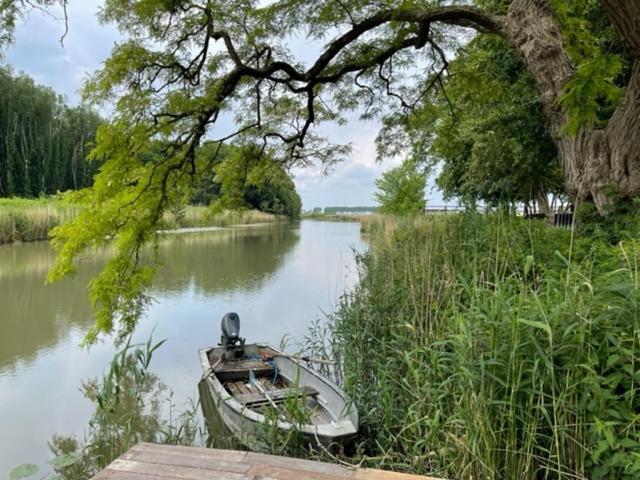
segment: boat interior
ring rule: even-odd
[[[290,421],[300,421],[301,418],[294,419],[288,406],[297,401],[295,410],[305,419],[304,423],[315,425],[331,423],[336,420],[324,405],[319,393],[312,385],[297,385],[279,371],[274,361],[262,359],[264,355],[268,357],[278,353],[271,351],[261,351],[256,354],[250,354],[238,359],[221,361],[214,369],[214,373],[225,389],[232,397],[247,408],[264,415],[268,409],[276,410],[278,414]]]

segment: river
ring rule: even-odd
[[[235,311],[240,315],[243,335],[249,341],[265,341],[279,346],[284,338],[294,352],[296,342],[304,338],[311,323],[333,309],[339,296],[358,281],[353,249],[361,251],[366,247],[359,234],[359,224],[304,221],[298,224],[235,227],[217,231],[163,235],[158,251],[162,263],[151,293],[155,300],[136,329],[133,341],[145,341],[153,331],[154,340],[168,339],[156,353],[151,368],[174,392],[173,402],[180,410],[189,398],[197,399],[197,383],[201,374],[197,356],[198,348],[219,342],[219,321],[226,312]],[[88,349],[78,346],[93,322],[86,291],[87,281],[98,272],[106,255],[93,255],[83,260],[76,276],[46,287],[43,278],[55,259],[47,242],[25,244],[0,246],[0,479],[13,467],[26,462],[42,465],[51,457],[47,445],[53,434],[74,434],[82,441],[93,406],[79,390],[82,381],[102,375],[116,349],[109,338]]]

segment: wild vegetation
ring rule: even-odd
[[[55,435],[48,444],[54,457],[50,464],[56,474],[55,478],[67,480],[85,480],[91,478],[128,449],[140,441],[179,445],[205,445],[205,434],[198,417],[198,402],[190,400],[188,405],[176,411],[171,390],[150,369],[154,353],[165,341],[154,343],[150,336],[144,344],[132,344],[129,339],[115,355],[102,379],[92,379],[83,383],[82,390],[86,398],[94,404],[94,410],[83,439],[70,435]],[[15,466],[10,475],[11,480],[32,477],[38,474],[39,469],[34,463]],[[42,479],[51,476],[46,474]]]
[[[438,473],[447,478],[637,478],[640,471],[640,434],[636,420],[640,411],[637,394],[640,327],[640,229],[638,221],[617,232],[619,242],[611,244],[609,235],[576,236],[575,232],[552,228],[541,222],[500,215],[469,214],[446,217],[371,217],[366,227],[371,237],[371,251],[360,259],[362,274],[360,285],[343,299],[327,330],[315,332],[312,348],[333,356],[340,364],[338,379],[358,406],[361,416],[361,436],[358,443],[359,459],[367,465],[421,473]]]
[[[16,75],[9,67],[0,67],[0,184],[0,197],[35,197],[90,186],[100,164],[99,158],[89,162],[88,155],[92,147],[97,128],[103,121],[96,113],[85,107],[69,107],[59,95],[49,88],[38,85],[27,75]]]
[[[80,206],[66,202],[60,198],[44,199],[30,199],[14,198],[4,199],[0,198],[0,244],[6,243],[34,241],[47,239],[50,231],[56,226],[78,216]]]
[[[72,203],[61,197],[35,199],[17,198],[0,199],[0,244],[8,243],[47,240],[52,229],[77,217],[84,207],[79,203]],[[193,205],[189,205],[177,211],[167,212],[158,226],[159,231],[180,228],[220,227],[264,223],[269,223],[286,219],[286,217],[257,210],[240,209],[234,210],[222,209]]]

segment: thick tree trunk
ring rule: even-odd
[[[577,205],[587,200],[593,200],[599,211],[604,214],[610,201],[608,194],[609,189],[627,198],[640,197],[640,61],[636,61],[623,104],[618,109],[605,129],[582,129],[575,135],[568,135],[564,129],[567,118],[558,105],[558,100],[566,84],[574,76],[574,68],[564,49],[562,35],[556,22],[551,8],[546,0],[513,0],[507,19],[505,34],[514,47],[519,50],[536,82],[551,134],[557,145],[561,164],[564,172],[567,191]],[[609,11],[617,31],[622,34],[633,51],[640,51],[639,8],[637,0],[602,0]],[[627,15],[637,15],[630,19]]]

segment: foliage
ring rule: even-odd
[[[100,162],[88,162],[87,157],[97,129],[102,120],[96,113],[84,107],[70,107],[50,89],[36,84],[27,75],[15,75],[10,68],[0,67],[0,154],[0,197],[21,196],[32,197],[90,186]]]
[[[57,460],[52,465],[61,478],[67,480],[76,480],[90,478],[135,444],[142,441],[158,443],[192,445],[202,443],[203,433],[197,418],[198,405],[191,400],[186,410],[175,417],[171,391],[168,397],[168,417],[162,406],[162,396],[168,388],[149,370],[154,353],[165,341],[154,343],[151,336],[143,345],[132,345],[129,341],[114,357],[107,372],[100,381],[96,379],[84,383],[82,387],[84,394],[95,406],[84,442],[80,443],[75,437],[55,435],[49,445]]]
[[[419,166],[414,162],[410,160],[406,160],[400,165],[395,167],[384,173],[380,179],[376,180],[376,185],[378,190],[374,195],[376,200],[380,205],[378,210],[382,213],[407,214],[419,213],[424,211],[426,203],[425,199],[426,179],[426,175],[421,171]]]
[[[266,176],[279,175],[276,168],[304,167],[315,163],[327,170],[349,152],[349,145],[333,145],[317,133],[317,127],[327,122],[342,126],[345,112],[364,108],[363,117],[398,117],[442,89],[449,63],[446,55],[459,43],[454,28],[463,26],[508,36],[504,19],[471,6],[466,2],[415,1],[347,2],[279,0],[268,4],[219,0],[199,2],[106,0],[100,20],[115,23],[127,40],[116,45],[110,57],[86,85],[83,96],[94,104],[112,103],[115,108],[111,123],[100,127],[92,158],[107,159],[91,188],[75,197],[87,207],[74,222],[56,229],[54,243],[60,255],[49,279],[55,280],[73,272],[76,258],[88,249],[113,243],[116,253],[90,287],[97,322],[88,339],[94,341],[98,333],[112,331],[117,324],[122,334],[132,329],[148,302],[144,292],[151,282],[153,271],[139,261],[142,244],[153,240],[155,229],[168,212],[179,211],[191,198],[199,179],[214,174],[233,188],[221,190],[220,208],[248,201],[235,190],[250,177],[236,168],[212,167],[221,148],[231,145],[243,152],[239,157],[232,151],[229,164],[246,166],[255,159]],[[532,171],[526,143],[509,141],[508,129],[495,137],[477,127],[473,132],[478,157],[496,155],[506,145],[507,158],[525,168],[505,170],[501,164],[493,178],[522,171]],[[274,212],[295,212],[295,195],[282,200],[285,182],[275,181],[276,188],[251,187],[250,198]],[[290,39],[300,35],[325,44],[321,54],[307,65],[295,60],[288,47]],[[504,129],[512,118],[528,125],[531,118],[500,115],[494,127]],[[230,131],[220,125],[222,118],[233,118],[234,128]],[[507,182],[510,192],[528,190],[517,182]],[[491,0],[487,5],[500,11],[503,3]]]
[[[295,189],[295,185],[285,170],[276,162],[264,155],[254,146],[231,149],[227,155],[216,167],[215,181],[219,184],[220,196],[212,202],[215,209],[231,209],[254,208],[269,213],[286,216],[290,218],[299,218],[301,210],[301,200]]]
[[[501,38],[479,36],[460,49],[449,67],[449,75],[444,83],[444,89],[439,95],[425,99],[421,106],[409,116],[389,119],[378,140],[379,152],[383,157],[394,144],[410,141],[413,159],[429,168],[435,163],[439,164],[437,184],[447,198],[457,198],[468,204],[483,202],[490,205],[519,202],[528,203],[551,193],[560,194],[563,190],[563,178],[558,161],[555,145],[546,131],[546,122],[532,79],[517,54]],[[408,130],[405,135],[398,135],[399,128]]]
[[[366,465],[422,473],[436,473],[447,478],[637,478],[640,467],[640,433],[635,422],[640,410],[636,393],[640,310],[639,243],[631,237],[616,247],[598,240],[571,244],[572,232],[555,229],[540,222],[493,215],[460,215],[451,217],[426,217],[408,220],[379,218],[369,223],[373,251],[359,260],[364,276],[355,291],[346,295],[330,323],[330,349],[341,366],[339,378],[359,409],[361,420],[359,447]]]
[[[54,197],[49,199],[24,199],[14,198],[4,199],[0,198],[0,244],[21,241],[25,242],[29,241],[46,240],[51,229],[60,224],[77,216],[80,208],[76,205],[65,202],[63,199]]]
[[[576,76],[566,84],[563,95],[559,101],[563,109],[568,115],[567,130],[572,134],[576,134],[580,128],[601,127],[605,125],[622,99],[629,76],[631,61],[622,42],[615,33],[599,0],[552,0],[552,5],[563,34],[565,48],[576,66]]]

